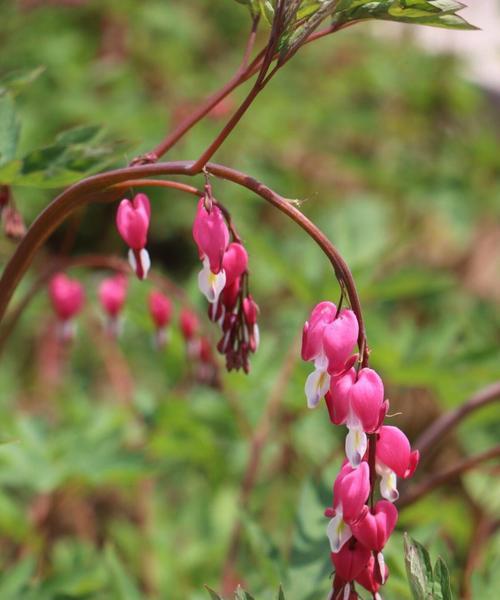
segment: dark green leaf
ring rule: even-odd
[[[277,600],[286,600],[285,597],[285,595],[282,586],[280,586],[278,592]]]
[[[406,23],[426,25],[457,29],[477,29],[455,13],[464,6],[454,0],[376,0],[372,1],[362,0],[345,0],[338,5],[332,21],[337,24],[368,19],[380,19]]]
[[[405,534],[404,542],[405,548],[405,561],[407,573],[414,600],[432,600],[433,578],[432,568],[429,555],[426,549],[420,544]]]

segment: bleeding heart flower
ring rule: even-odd
[[[349,541],[348,543],[344,544],[341,550],[336,553],[331,553],[331,559],[337,575],[345,582],[350,582],[356,579],[362,571],[366,569],[370,561],[371,551],[358,543]]]
[[[387,581],[389,574],[388,566],[383,563],[382,568],[383,572],[381,572],[381,566],[372,554],[370,557],[368,564],[357,576],[354,580],[374,595],[374,600],[382,600],[378,592],[381,586]]]
[[[198,280],[200,289],[210,302],[216,302],[226,283],[226,275],[222,265],[225,252],[229,243],[229,231],[220,208],[216,204],[212,203],[209,211],[205,205],[205,198],[200,198],[193,226],[193,236],[198,248],[200,257],[203,261],[203,268],[199,275]]]
[[[117,228],[121,237],[129,247],[129,263],[139,279],[145,279],[151,266],[150,257],[145,247],[147,243],[147,238],[150,222],[151,212],[149,200],[145,194],[137,194],[132,201],[125,199],[120,202],[116,217],[116,222]]]
[[[49,285],[49,295],[54,310],[58,318],[58,336],[61,341],[70,341],[74,336],[74,329],[73,318],[79,313],[83,306],[84,300],[84,293],[82,285],[76,280],[68,278],[64,273],[58,273],[51,278]]]
[[[408,439],[402,431],[396,427],[392,426],[381,426],[376,446],[376,466],[377,472],[382,478],[380,486],[381,493],[383,497],[392,502],[396,501],[399,496],[397,488],[397,476],[401,477],[405,479],[412,476],[418,464],[419,458],[419,451],[412,452]]]
[[[366,510],[363,516],[351,525],[352,533],[360,543],[369,549],[378,552],[382,551],[396,524],[398,517],[398,512],[394,505],[386,500],[380,500],[375,504],[374,511]]]
[[[338,552],[351,536],[351,524],[362,516],[370,490],[370,477],[368,464],[364,461],[356,470],[346,461],[335,481],[333,490],[334,500],[333,504],[334,514],[327,527],[327,535],[329,539],[332,552]]]
[[[101,305],[109,317],[116,318],[121,311],[125,302],[126,298],[128,284],[127,279],[123,274],[119,273],[111,277],[107,278],[102,281],[99,287],[98,294]]]
[[[49,294],[54,310],[61,321],[66,321],[78,314],[83,306],[84,298],[84,293],[82,285],[76,279],[71,279],[63,273],[59,273],[53,276],[49,284]]]

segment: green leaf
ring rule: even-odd
[[[10,94],[0,97],[0,166],[14,159],[19,138],[20,128],[20,124],[17,117],[14,100]]]
[[[235,592],[235,599],[233,600],[255,600],[254,597],[247,592],[243,590],[239,585],[237,589]]]
[[[477,29],[455,13],[465,7],[461,3],[451,0],[376,0],[372,1],[362,0],[345,0],[339,3],[333,17],[333,22],[338,25],[348,22],[370,19],[376,19],[457,29],[467,29],[472,30]]]
[[[205,588],[208,592],[212,600],[222,600],[224,599],[220,596],[213,590],[207,586],[205,586]]]
[[[17,70],[9,73],[0,78],[0,97],[10,91],[14,96],[21,91],[27,86],[37,79],[45,70],[45,66],[39,66],[34,69],[26,70]]]
[[[285,597],[285,595],[282,586],[280,585],[278,592],[277,600],[286,600]]]
[[[111,574],[113,586],[116,592],[116,596],[123,600],[140,600],[141,595],[134,582],[125,569],[116,552],[112,546],[108,546],[105,551],[105,559],[108,567]]]
[[[436,600],[453,600],[448,569],[445,563],[441,557],[439,557],[436,562],[434,568],[434,578],[433,595]]]
[[[64,131],[57,135],[56,140],[57,143],[65,146],[68,145],[88,143],[96,138],[97,135],[102,129],[100,125],[86,125],[84,126],[80,126]]]
[[[36,565],[34,558],[29,557],[17,563],[17,564],[3,574],[0,580],[0,597],[8,599],[10,598],[21,597],[21,594],[25,589],[34,573]]]
[[[432,600],[433,596],[433,573],[429,554],[423,546],[411,538],[405,533],[404,541],[405,551],[405,561],[407,573],[414,600]]]

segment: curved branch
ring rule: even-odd
[[[470,399],[460,406],[453,410],[444,414],[439,418],[427,429],[421,434],[414,444],[415,448],[419,450],[421,455],[425,454],[431,449],[435,442],[439,441],[445,436],[465,418],[471,413],[493,402],[500,400],[500,380],[482,389],[471,397]]]
[[[421,499],[424,496],[433,491],[438,487],[451,481],[457,477],[472,469],[481,463],[500,456],[500,444],[484,452],[465,459],[444,472],[435,475],[418,486],[411,490],[400,499],[397,504],[399,509],[410,505]]]
[[[60,224],[76,209],[93,201],[110,201],[109,192],[119,197],[120,189],[113,189],[114,185],[145,177],[165,175],[191,175],[192,161],[171,162],[141,165],[119,169],[90,177],[75,184],[56,197],[34,221],[6,266],[0,280],[0,321],[3,317],[10,299],[19,282],[31,263],[37,251]],[[364,323],[359,298],[352,275],[344,259],[322,231],[286,199],[252,177],[239,171],[214,163],[209,163],[206,168],[209,173],[249,189],[273,205],[299,225],[319,246],[331,262],[337,278],[346,289],[351,306],[359,322],[359,332],[358,343],[362,357],[362,363],[367,365],[368,353]]]

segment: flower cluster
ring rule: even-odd
[[[259,343],[259,331],[257,323],[258,307],[248,290],[248,254],[240,239],[230,232],[221,208],[208,196],[204,196],[199,201],[193,227],[193,234],[203,266],[198,278],[199,287],[209,302],[209,318],[221,326],[222,336],[217,345],[218,352],[225,355],[228,370],[243,368],[245,372],[249,372],[249,354],[257,350]]]
[[[412,452],[409,441],[400,429],[383,424],[389,405],[385,398],[383,381],[375,371],[367,367],[360,367],[355,349],[359,333],[358,320],[351,309],[339,310],[332,302],[321,302],[313,310],[303,329],[302,356],[304,360],[314,362],[315,368],[306,381],[305,389],[308,406],[314,409],[324,396],[331,422],[336,425],[346,425],[348,431],[345,443],[346,458],[333,486],[333,504],[324,513],[330,519],[327,529],[335,575],[331,598],[346,600],[357,597],[354,587],[355,581],[371,592],[375,598],[380,598],[378,591],[388,577],[388,571],[382,551],[397,522],[398,514],[393,502],[398,499],[397,478],[409,478],[416,469],[419,457],[418,451]],[[374,504],[374,484],[378,474],[380,481],[380,500]]]

